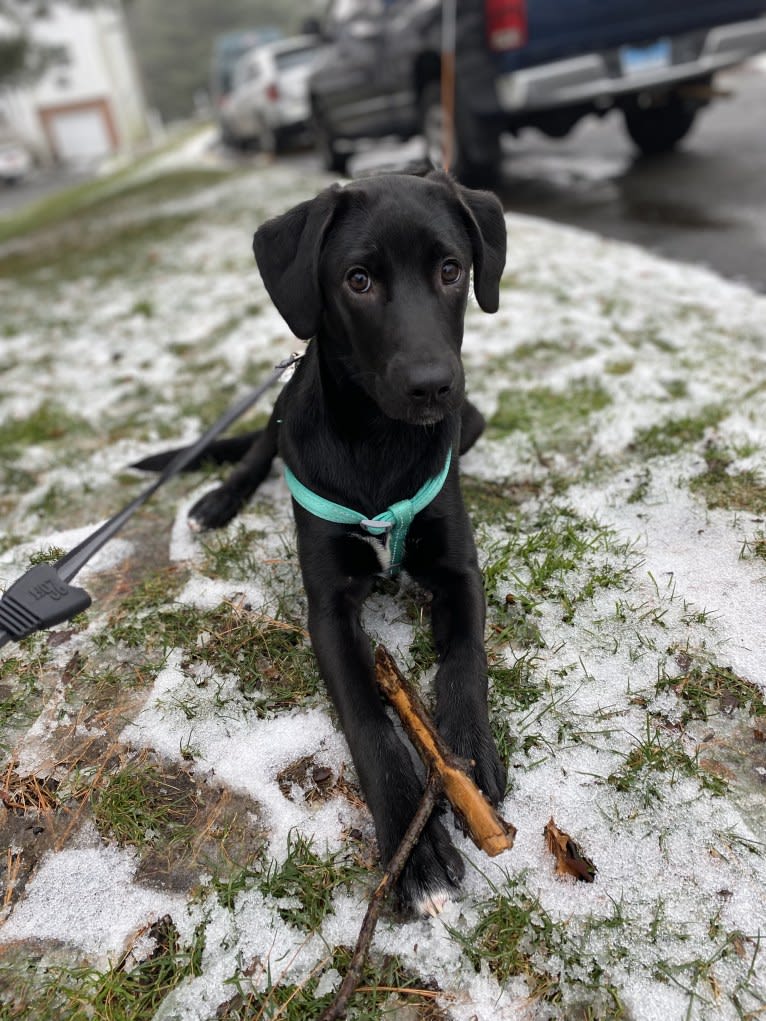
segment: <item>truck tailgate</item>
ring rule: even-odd
[[[523,48],[500,55],[500,66],[509,70],[595,51],[613,48],[625,44],[648,42],[661,37],[754,18],[766,11],[766,0],[527,0],[528,42]]]

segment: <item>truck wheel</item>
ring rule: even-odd
[[[670,151],[684,138],[691,128],[695,120],[698,108],[676,94],[671,94],[664,103],[643,108],[633,104],[623,111],[627,132],[640,151],[645,155],[654,155]]]
[[[322,118],[315,114],[313,118],[312,126],[315,143],[324,169],[329,172],[346,175],[350,153],[337,149],[337,139],[333,134]]]
[[[456,113],[452,156],[448,170],[464,184],[476,186],[489,186],[495,181],[499,173],[501,158],[499,138],[497,133],[480,125],[476,120],[462,113],[458,102]],[[441,167],[444,123],[440,84],[434,81],[427,84],[421,96],[421,128],[426,144],[426,156],[434,166]]]

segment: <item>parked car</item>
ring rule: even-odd
[[[5,133],[0,133],[0,180],[7,185],[15,184],[26,176],[32,167],[32,161],[30,153],[25,144],[11,134]]]
[[[457,10],[455,73],[455,135],[452,168],[463,179],[490,180],[500,165],[500,134],[534,127],[553,137],[564,137],[583,116],[620,109],[629,136],[641,152],[651,154],[670,150],[688,133],[700,108],[715,98],[711,85],[713,74],[766,48],[766,0],[521,0],[459,0]],[[327,168],[342,173],[357,140],[366,137],[425,135],[428,153],[440,164],[444,123],[440,92],[442,24],[441,0],[332,0],[322,30],[332,48],[310,79],[310,99],[317,142]]]
[[[239,59],[247,52],[257,46],[274,40],[283,36],[280,29],[271,26],[227,32],[218,36],[213,40],[210,75],[210,98],[224,136],[226,132],[225,111],[232,88],[234,67]]]
[[[262,151],[279,152],[289,140],[307,134],[310,113],[307,82],[323,45],[317,36],[302,35],[251,48],[235,65],[232,91],[225,109],[226,138],[235,144],[257,144]]]

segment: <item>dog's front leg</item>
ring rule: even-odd
[[[411,756],[389,718],[376,685],[371,643],[361,626],[359,616],[362,602],[369,592],[377,561],[367,543],[349,537],[336,527],[318,523],[296,507],[301,565],[309,604],[309,631],[322,675],[341,723],[368,806],[373,816],[381,859],[387,865],[397,848],[422,796],[423,784],[415,772]],[[431,818],[400,879],[399,890],[402,901],[422,913],[437,914],[464,873],[463,863],[441,822]]]
[[[446,515],[425,515],[413,527],[413,551],[405,563],[417,581],[433,593],[431,610],[433,634],[439,662],[435,683],[435,716],[438,729],[455,753],[473,762],[476,782],[493,804],[499,803],[505,793],[506,775],[490,730],[487,700],[487,663],[484,645],[485,597],[470,524],[459,495],[452,494],[450,512]]]
[[[280,394],[266,427],[255,434],[252,444],[242,459],[219,486],[203,495],[189,511],[189,521],[192,528],[198,531],[223,527],[242,509],[267,475],[277,451],[277,438],[282,402],[282,394]]]

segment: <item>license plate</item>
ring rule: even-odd
[[[663,39],[645,46],[625,46],[620,48],[620,58],[623,74],[628,75],[637,74],[666,67],[672,63],[672,51],[670,39]]]

